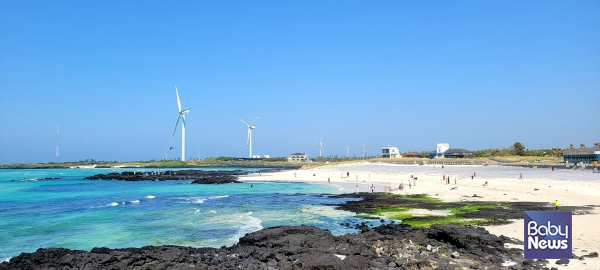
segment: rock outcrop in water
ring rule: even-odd
[[[157,181],[180,180],[193,180],[192,184],[214,184],[235,183],[239,183],[238,178],[239,175],[245,175],[249,173],[249,171],[240,170],[226,171],[214,171],[192,170],[180,170],[176,171],[168,171],[157,173],[146,172],[142,173],[138,172],[130,172],[102,174],[86,177],[85,180],[110,180],[133,181]]]
[[[139,248],[110,249],[106,248],[94,248],[90,252],[57,248],[39,249],[33,253],[24,253],[0,265],[0,270],[9,269],[202,269],[432,269],[543,269],[547,261],[524,260],[522,250],[505,248],[504,244],[510,239],[489,234],[485,229],[450,225],[435,225],[430,228],[415,228],[405,225],[381,225],[373,229],[364,228],[362,233],[333,236],[329,231],[310,226],[285,226],[269,228],[248,234],[239,239],[239,243],[230,247],[212,248],[197,248],[173,246],[151,246]],[[503,268],[502,264],[508,262],[513,266]]]

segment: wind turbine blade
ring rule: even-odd
[[[250,125],[252,125],[262,114],[261,112],[251,123]]]
[[[176,86],[175,86],[177,98],[178,107],[179,111],[183,110],[181,108],[180,99],[178,94],[178,90]]]
[[[240,118],[238,116],[238,119],[248,127],[250,127],[250,125],[249,125]]]
[[[181,114],[178,114],[178,118],[177,118],[174,130],[172,135],[171,142],[172,142],[173,137],[175,133],[179,120],[181,116]]]
[[[321,142],[323,138],[324,134],[323,132],[321,139],[320,138],[320,142]]]

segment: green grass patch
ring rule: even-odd
[[[417,194],[405,195],[385,193],[380,195],[377,199],[385,200],[387,207],[380,207],[368,210],[368,214],[372,216],[363,215],[365,216],[358,215],[359,218],[372,219],[378,219],[371,215],[382,216],[388,219],[399,220],[403,223],[416,227],[429,227],[436,224],[446,224],[480,226],[498,224],[502,224],[501,221],[477,218],[466,218],[465,214],[489,209],[508,208],[511,204],[503,203],[481,202],[444,202],[436,198],[430,197],[424,194]],[[410,209],[446,210],[450,211],[448,215],[421,215],[410,213]],[[389,200],[398,200],[397,204],[393,201],[391,205]]]

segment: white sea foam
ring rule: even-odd
[[[226,198],[229,196],[227,195],[221,195],[223,196],[219,196],[201,197],[181,198],[179,198],[188,202],[186,203],[196,203],[201,204],[208,200],[213,200],[217,199]]]
[[[240,214],[240,218],[236,220],[238,220],[242,222],[238,227],[237,233],[231,237],[236,241],[240,238],[244,236],[245,234],[257,231],[263,229],[263,227],[261,224],[262,221],[259,218],[252,216],[252,212],[246,212],[248,213],[244,213]]]
[[[205,199],[195,199],[197,200],[193,200],[192,203],[200,203],[200,204],[204,202],[205,201],[207,200]]]
[[[132,200],[134,201],[130,201],[130,203],[134,204],[138,204],[141,202],[138,200]]]
[[[107,205],[108,206],[116,206],[120,205],[116,202],[113,202]]]
[[[5,262],[10,262],[8,261],[12,258],[10,257],[8,258],[2,259],[0,262],[0,263]]]
[[[156,197],[152,195],[149,195],[144,198],[153,199]]]

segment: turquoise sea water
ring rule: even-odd
[[[0,262],[23,252],[32,252],[41,247],[61,247],[86,250],[96,247],[120,248],[170,244],[199,247],[216,247],[235,244],[240,236],[263,228],[280,225],[311,225],[330,230],[336,235],[355,231],[338,225],[343,222],[355,220],[353,213],[335,210],[329,204],[342,202],[347,199],[331,199],[322,193],[336,194],[340,192],[338,188],[322,184],[265,182],[235,184],[213,185],[193,185],[188,181],[165,181],[139,182],[83,180],[86,176],[114,171],[119,172],[132,169],[38,169],[34,170],[0,170]],[[59,180],[39,180],[47,177],[59,177]]]

